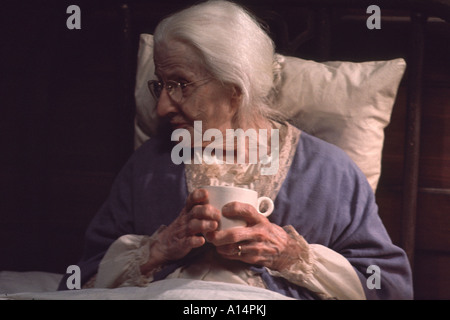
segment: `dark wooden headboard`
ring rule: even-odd
[[[0,171],[0,270],[39,270],[64,273],[68,265],[76,263],[82,249],[83,233],[89,221],[105,199],[115,175],[133,151],[134,84],[139,33],[152,33],[161,17],[198,1],[167,0],[163,1],[133,0],[125,1],[77,1],[81,10],[81,30],[68,30],[66,25],[68,1],[48,0],[4,4],[1,20],[8,25],[1,54],[2,68],[7,76],[2,83],[2,105],[6,107],[5,115],[0,121],[2,152]],[[242,0],[237,1],[251,10],[267,25],[280,53],[319,61],[334,60],[355,61],[384,60],[402,57],[407,61],[407,70],[400,86],[390,125],[386,128],[381,177],[376,194],[381,216],[394,242],[405,249],[414,269],[415,293],[417,299],[449,299],[450,239],[450,107],[450,0]],[[371,15],[366,9],[372,5],[378,6],[381,14],[381,29],[369,29],[365,23]]]

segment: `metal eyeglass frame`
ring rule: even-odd
[[[170,97],[177,103],[181,103],[183,99],[183,89],[191,85],[201,82],[206,82],[212,79],[211,77],[209,78],[201,79],[187,83],[183,83],[172,80],[165,81],[155,80],[149,80],[147,83],[148,88],[155,100],[158,101],[164,88],[165,88]]]

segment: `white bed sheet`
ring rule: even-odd
[[[163,280],[152,283],[146,287],[127,287],[111,289],[99,289],[101,288],[60,291],[56,291],[57,286],[62,276],[63,275],[39,272],[16,272],[2,271],[0,274],[0,299],[5,300],[115,300],[227,300],[291,300],[291,298],[269,290],[245,285],[184,279],[173,279]]]
[[[39,292],[56,291],[59,283],[63,276],[62,274],[38,271],[16,272],[18,271],[0,271],[0,294],[8,293],[9,294],[23,292]]]

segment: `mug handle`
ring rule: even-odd
[[[274,206],[272,199],[268,197],[263,196],[258,198],[257,206],[257,210],[258,212],[266,217],[267,217],[273,212]],[[263,202],[267,202],[268,206],[267,210],[265,212],[261,212],[260,210],[260,206]]]

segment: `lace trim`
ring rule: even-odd
[[[301,249],[301,252],[299,256],[297,261],[288,269],[281,271],[269,271],[273,275],[282,276],[291,282],[299,284],[303,284],[308,282],[315,271],[315,266],[316,258],[313,251],[310,249],[309,245],[305,239],[300,235],[297,232],[291,225],[283,227],[283,228],[289,235],[293,239],[294,239]]]
[[[153,272],[147,273],[146,275],[142,275],[140,271],[140,266],[145,263],[146,263],[149,257],[149,251],[151,244],[156,241],[153,237],[143,236],[141,240],[138,248],[134,252],[134,259],[131,259],[129,268],[127,268],[125,273],[117,281],[122,282],[118,287],[127,286],[139,286],[143,287],[148,285],[153,279]]]
[[[304,238],[291,226],[283,227],[289,235],[295,240],[302,250],[295,263],[285,270],[279,271],[275,271],[265,268],[272,276],[282,277],[288,281],[297,285],[307,288],[313,292],[321,299],[333,300],[340,299],[365,299],[365,295],[360,281],[354,269],[348,261],[344,257],[328,248],[318,245],[312,244],[308,244]]]
[[[291,225],[283,227],[283,228],[296,242],[301,248],[301,252],[297,259],[295,263],[291,265],[288,269],[280,271],[276,271],[266,268],[269,273],[273,276],[280,277],[284,278],[290,282],[308,288],[312,286],[311,282],[314,278],[314,275],[316,271],[315,265],[316,263],[316,258],[313,251],[310,247],[306,240],[300,235],[296,231]],[[320,297],[325,299],[325,295]]]
[[[153,280],[153,276],[162,267],[158,267],[145,274],[141,274],[141,265],[145,264],[148,260],[150,255],[150,249],[153,243],[157,242],[157,236],[162,227],[151,236],[142,235],[125,235],[116,240],[110,247],[100,263],[98,272],[95,278],[89,281],[95,281],[94,287],[100,287],[113,288],[127,286],[146,286]]]

